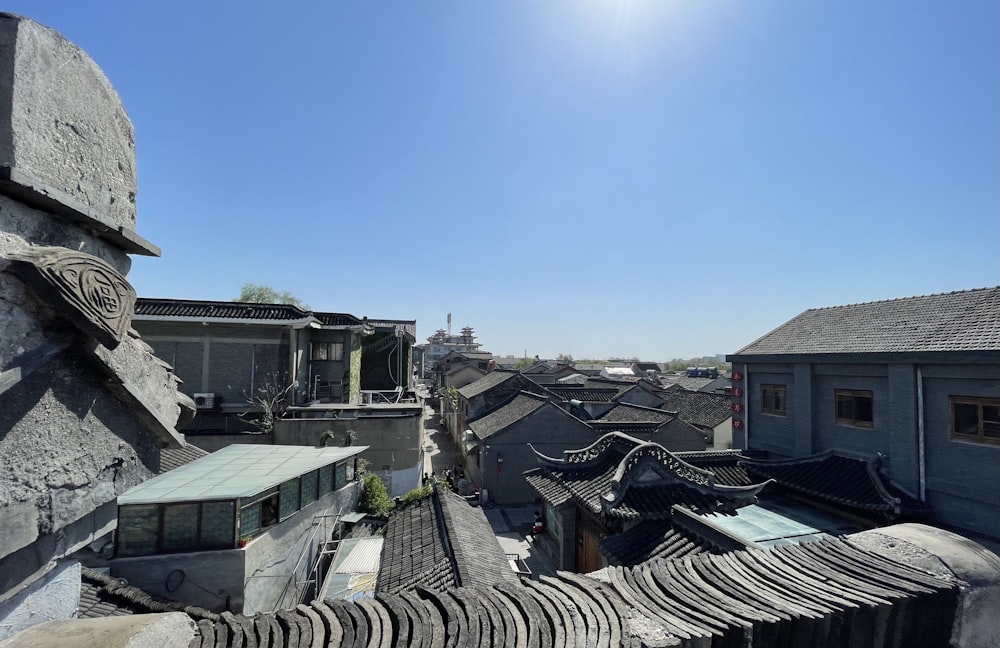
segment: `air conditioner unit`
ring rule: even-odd
[[[214,393],[196,393],[192,395],[197,409],[201,410],[204,409],[214,409],[216,397]]]

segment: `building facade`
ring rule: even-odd
[[[934,522],[1000,540],[1000,483],[994,478],[1000,463],[1000,287],[810,310],[728,357],[733,364],[734,447],[765,451],[776,457],[804,457],[830,450],[879,460],[883,473],[899,488],[927,505]]]

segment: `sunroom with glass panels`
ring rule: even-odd
[[[138,485],[118,497],[118,527],[115,546],[115,557],[134,557],[175,553],[235,549],[318,500],[342,488],[354,479],[356,458],[368,447],[319,448],[304,446],[232,445]]]

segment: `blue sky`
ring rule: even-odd
[[[115,85],[137,130],[138,233],[164,249],[161,258],[136,258],[129,278],[142,296],[229,300],[248,282],[293,292],[315,309],[416,320],[421,339],[447,323],[473,326],[486,349],[498,354],[589,357],[634,356],[653,361],[733,352],[805,309],[998,285],[1000,269],[1000,4],[991,1],[933,2],[647,0],[315,2],[33,2],[7,1],[4,10],[24,14],[63,33],[91,55]]]

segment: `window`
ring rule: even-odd
[[[767,414],[778,415],[783,416],[787,415],[787,408],[786,401],[787,389],[786,385],[772,384],[761,384],[761,412]]]
[[[129,505],[119,507],[119,523],[116,549],[116,556],[136,556],[232,548],[234,543],[235,519],[235,504],[232,500],[199,502]],[[244,512],[244,524],[259,524],[259,518]]]
[[[312,343],[311,359],[325,361],[342,361],[344,345],[340,342],[325,342],[321,343]]]
[[[835,391],[836,411],[836,423],[856,427],[873,428],[873,396],[871,390],[849,390],[839,389]]]
[[[992,444],[1000,444],[1000,398],[954,397],[949,398],[951,413],[951,436],[954,438]]]
[[[300,501],[300,487],[299,478],[294,478],[282,483],[279,487],[280,520],[283,520],[293,514],[301,508]]]
[[[319,471],[315,470],[303,475],[300,480],[301,494],[301,508],[317,500],[318,479]]]
[[[321,497],[333,491],[333,464],[329,464],[319,469],[319,496]]]

